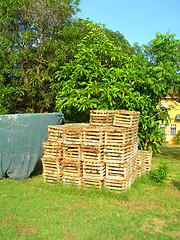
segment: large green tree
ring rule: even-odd
[[[168,79],[164,78],[171,73],[172,69],[163,65],[161,69],[141,51],[129,54],[123,47],[117,45],[113,42],[109,40],[100,27],[92,23],[89,27],[89,33],[84,38],[79,46],[75,59],[70,61],[60,68],[57,74],[59,81],[58,88],[59,92],[57,98],[57,109],[66,113],[66,117],[79,121],[88,120],[90,109],[120,109],[137,110],[141,112],[139,130],[140,149],[157,150],[157,144],[161,144],[164,139],[164,135],[160,132],[159,125],[160,121],[168,121],[168,115],[167,110],[157,106],[165,95],[174,91],[175,82],[178,83],[177,76]],[[172,65],[173,70],[175,66],[176,59]],[[170,45],[173,43],[170,40]],[[160,71],[164,72],[161,75]]]
[[[71,22],[78,8],[79,0],[0,0],[0,52],[3,64],[0,65],[1,87],[1,91],[9,86],[11,90],[9,97],[12,101],[4,101],[4,106],[12,113],[31,111],[37,112],[41,112],[54,109],[54,93],[50,88],[51,83],[54,81],[54,75],[56,59],[56,45],[59,38],[59,32],[63,31]]]

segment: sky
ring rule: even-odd
[[[78,15],[79,18],[88,19],[93,21],[96,23],[100,23],[106,26],[110,30],[115,31],[113,32],[119,31],[132,46],[136,41],[141,45],[146,44],[156,37],[156,33],[159,32],[163,34],[169,33],[170,34],[176,34],[175,39],[180,39],[180,0],[82,0],[79,7],[81,11]]]

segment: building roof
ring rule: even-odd
[[[180,98],[180,93],[178,91],[173,93],[173,98],[179,98]],[[166,94],[166,98],[172,98],[169,94]]]

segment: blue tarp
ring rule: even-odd
[[[35,167],[43,152],[43,142],[47,140],[48,134],[48,125],[58,125],[64,123],[64,115],[61,113],[33,113],[31,114],[20,114],[4,115],[0,115],[0,179],[4,177],[4,176],[8,176],[13,179],[21,180],[29,177]]]

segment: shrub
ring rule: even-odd
[[[177,140],[177,144],[180,144],[180,130],[179,130],[176,135]]]
[[[158,164],[158,167],[155,169],[150,171],[150,177],[158,183],[162,183],[166,180],[168,179],[168,175],[170,171],[170,169],[168,165],[166,165],[168,164],[162,161],[161,160]]]

